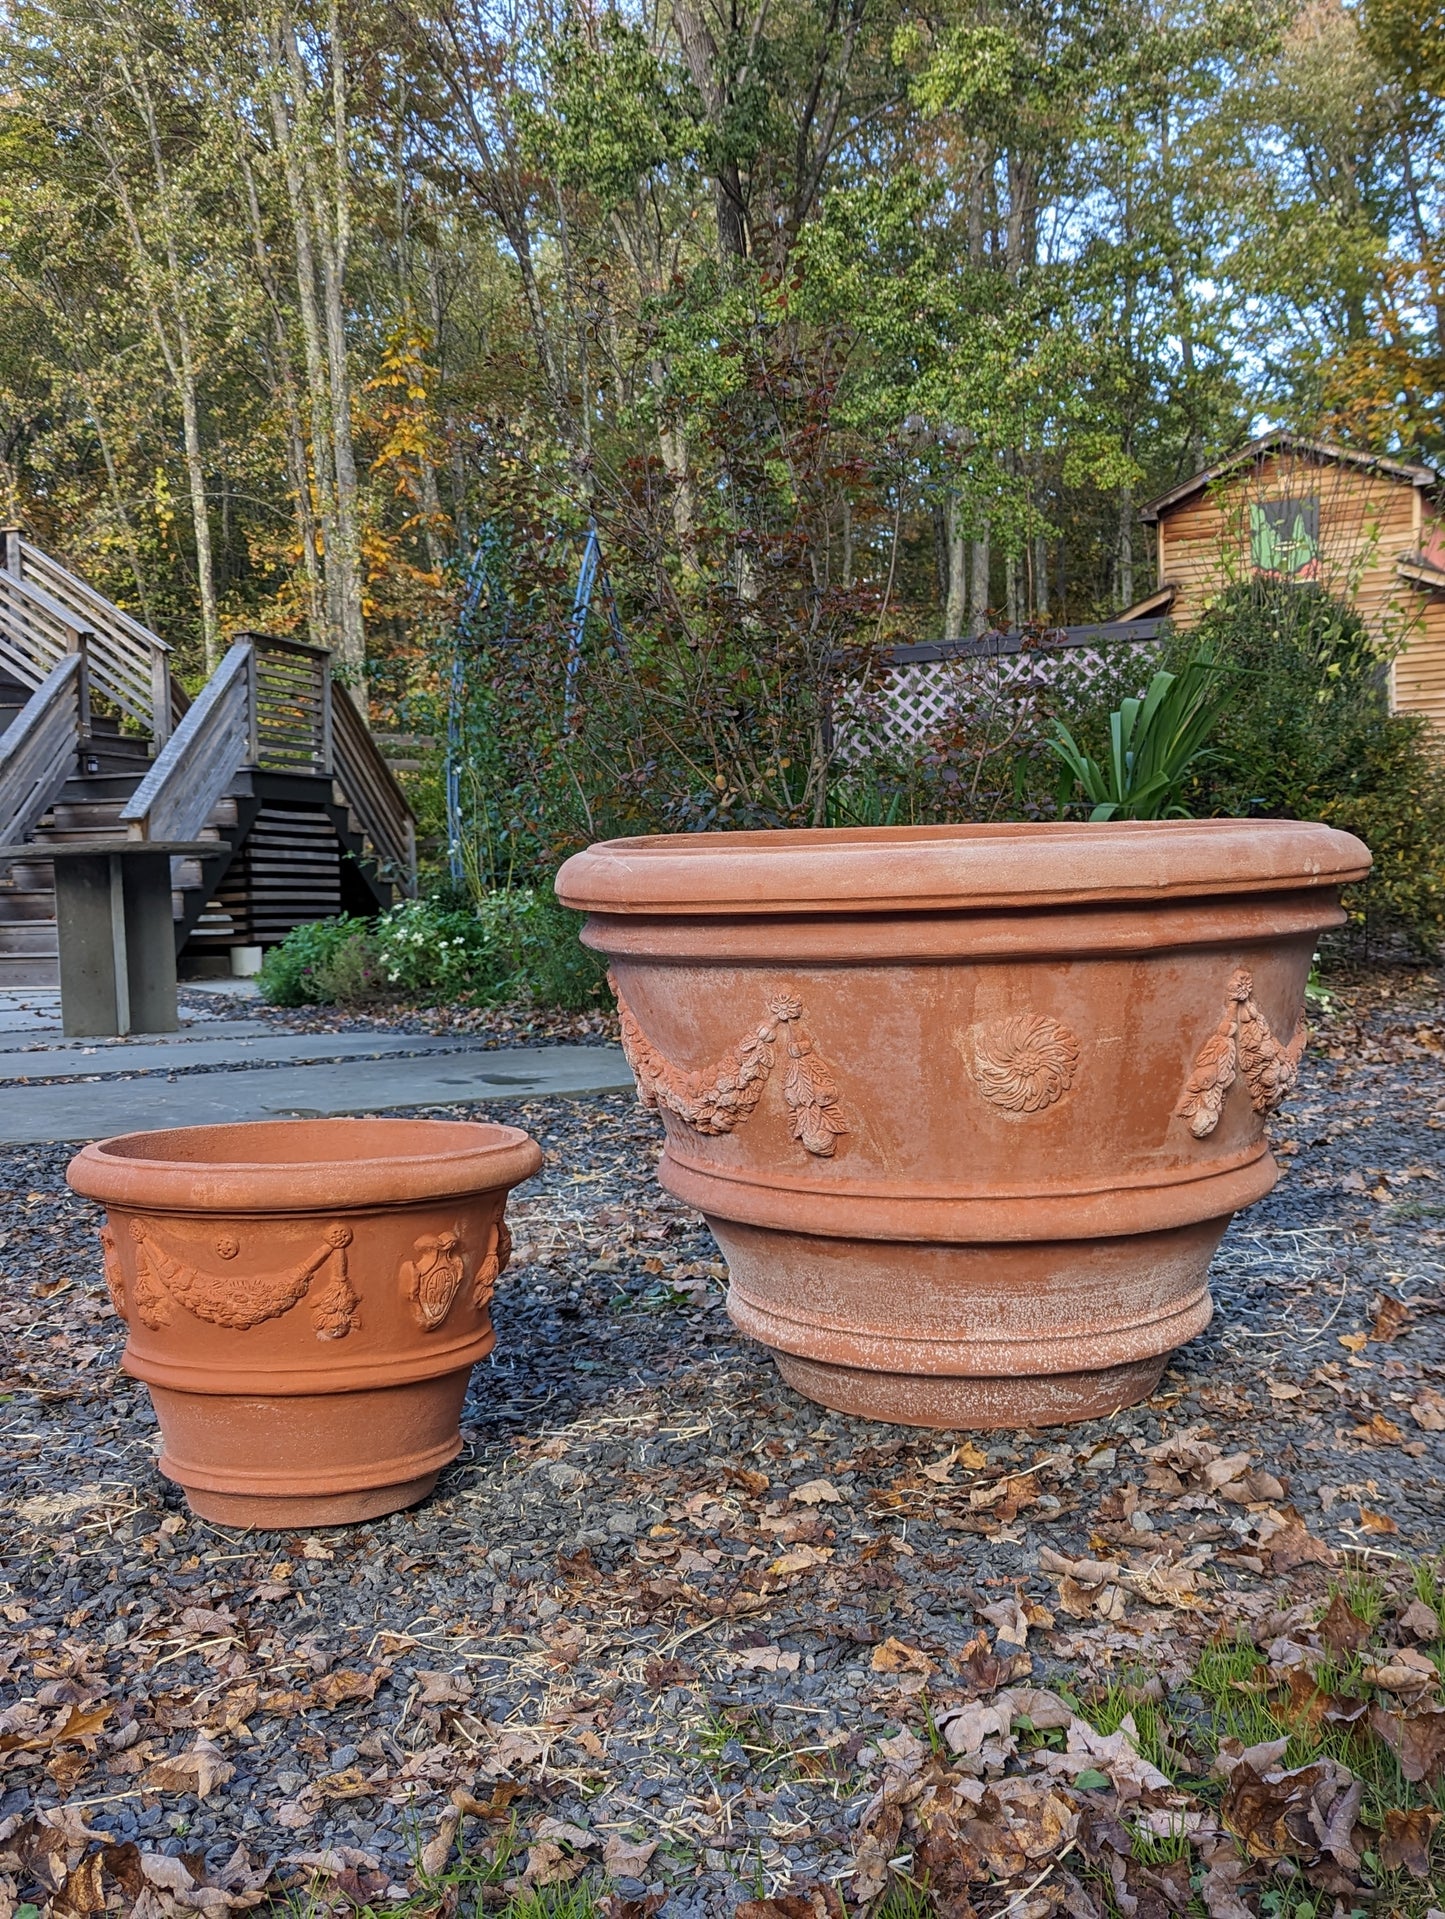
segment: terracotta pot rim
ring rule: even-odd
[[[534,1174],[542,1164],[541,1148],[520,1128],[487,1122],[397,1118],[336,1118],[240,1122],[132,1133],[90,1143],[69,1163],[66,1180],[77,1193],[108,1205],[144,1211],[281,1215],[397,1207],[512,1187]]]
[[[601,842],[567,860],[556,877],[557,896],[570,909],[617,916],[750,917],[784,914],[856,916],[860,911],[976,910],[1245,894],[1289,888],[1336,888],[1369,872],[1370,852],[1356,837],[1316,822],[1222,819],[1155,822],[1041,822],[892,828],[802,829],[647,836]]]

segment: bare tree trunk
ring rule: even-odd
[[[991,553],[989,531],[986,524],[972,544],[972,569],[969,598],[969,631],[975,638],[989,629]]]
[[[72,346],[69,352],[73,374],[97,436],[114,510],[122,530],[126,553],[134,581],[142,620],[153,629],[154,622],[147,582],[141,560],[133,523],[125,505],[108,433],[84,369]],[[18,498],[14,517],[18,517]]]
[[[209,676],[219,664],[219,625],[210,526],[206,498],[204,467],[200,438],[198,392],[188,331],[178,327],[181,369],[181,392],[186,466],[194,532],[205,666]]]
[[[1032,612],[1038,618],[1047,619],[1050,608],[1047,543],[1042,532],[1034,535],[1033,549]]]
[[[1016,631],[1021,624],[1021,603],[1018,556],[1011,551],[1005,554],[1005,596],[1006,622],[1009,630]]]
[[[684,60],[704,105],[711,128],[716,135],[722,135],[729,105],[728,91],[721,78],[718,48],[700,7],[691,0],[674,0],[673,19]],[[741,261],[747,254],[746,210],[737,161],[725,157],[717,163],[713,176],[718,245],[724,265]],[[760,27],[767,1],[761,0],[755,26]]]
[[[950,495],[945,511],[947,548],[947,589],[945,603],[943,637],[946,642],[958,641],[963,637],[968,614],[967,572],[968,544],[962,522],[961,502],[958,494]]]
[[[184,456],[192,516],[205,668],[209,675],[219,661],[219,625],[199,419],[198,381],[175,234],[168,173],[148,89],[131,74],[124,58],[119,64],[128,90],[145,123],[155,190],[150,212],[161,221],[167,301],[171,310],[169,325],[155,291],[151,256],[125,171],[105,136],[98,136],[131,244],[156,343],[181,402]]]
[[[326,644],[339,652],[340,626],[333,561],[335,521],[335,492],[328,420],[328,397],[312,233],[304,199],[304,184],[296,153],[297,135],[278,84],[271,89],[271,111],[276,142],[282,158],[293,229],[298,303],[305,361],[311,436],[311,462],[319,521]],[[295,45],[290,16],[284,12],[276,21],[272,55],[278,67],[291,65],[288,55]]]
[[[689,466],[687,438],[682,428],[659,428],[658,441],[663,466],[671,487],[671,516],[680,556],[686,569],[693,573],[697,567],[694,488]]]
[[[1121,489],[1119,521],[1117,574],[1120,610],[1131,605],[1135,599],[1133,529],[1134,515],[1131,490],[1126,487]]]
[[[345,329],[344,283],[350,237],[344,57],[337,0],[331,0],[329,18],[331,74],[332,156],[331,206],[327,206],[314,146],[307,131],[287,124],[284,106],[274,101],[286,138],[286,170],[297,244],[298,285],[312,396],[314,458],[319,479],[328,440],[331,452],[329,537],[326,550],[327,597],[340,664],[359,707],[365,713],[365,651],[356,468],[350,417],[350,382]],[[282,48],[298,113],[307,99],[308,79],[289,11],[280,18]],[[316,253],[320,255],[321,307],[317,306]]]
[[[332,111],[332,203],[329,222],[323,218],[320,176],[309,151],[303,153],[303,164],[310,163],[313,216],[321,242],[332,433],[336,478],[337,595],[341,629],[341,654],[358,707],[366,715],[365,644],[356,468],[351,425],[351,394],[345,325],[344,286],[350,239],[350,214],[347,169],[348,148],[344,60],[338,0],[331,0],[329,11]]]
[[[301,546],[306,593],[308,638],[313,645],[327,646],[328,638],[312,491],[312,482],[282,302],[266,245],[264,224],[253,170],[243,145],[239,157],[245,184],[254,255],[258,273],[271,310],[275,362],[268,365],[273,391],[280,399],[286,432],[287,461],[295,497],[298,538]]]

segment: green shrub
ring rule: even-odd
[[[344,917],[297,927],[267,955],[260,981],[263,996],[273,1004],[288,1006],[316,1003],[360,1004],[381,996],[490,1005],[520,1000],[567,1009],[585,1008],[603,996],[605,965],[578,943],[579,916],[561,907],[548,889],[510,888],[485,893],[474,907],[446,896],[403,901],[372,922]]]
[[[347,938],[339,942],[315,970],[317,999],[346,1006],[363,1005],[384,995],[388,988],[380,965],[375,935],[365,922],[354,922]]]
[[[271,1004],[286,1007],[328,1002],[333,996],[327,969],[340,949],[368,928],[365,921],[346,916],[299,925],[266,954],[259,979],[260,994]]]
[[[1243,694],[1226,716],[1215,739],[1219,757],[1202,772],[1188,802],[1196,813],[1317,819],[1358,835],[1371,848],[1375,865],[1370,879],[1346,898],[1353,920],[1373,935],[1399,935],[1424,954],[1437,950],[1445,929],[1445,760],[1424,719],[1389,712],[1386,668],[1358,615],[1316,586],[1259,581],[1232,587],[1212,607],[1192,636],[1247,673]]]

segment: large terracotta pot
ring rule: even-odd
[[[1149,1395],[1169,1353],[1209,1322],[1208,1264],[1232,1213],[1267,1193],[1277,1178],[1263,1123],[1293,1082],[1304,1042],[1303,993],[1318,934],[1340,923],[1339,887],[1369,869],[1362,843],[1318,824],[1214,821],[705,834],[603,842],[566,862],[556,881],[560,899],[590,915],[582,938],[610,958],[626,1048],[644,1103],[660,1109],[667,1137],[659,1175],[668,1190],[704,1213],[730,1264],[733,1321],[772,1349],[784,1378],[808,1398],[871,1417],[941,1427],[1029,1426],[1096,1416]]]
[[[133,1134],[88,1145],[72,1160],[67,1177],[75,1191],[105,1204],[104,1272],[113,1303],[130,1328],[123,1365],[150,1389],[165,1444],[159,1464],[201,1516],[239,1527],[291,1528],[354,1522],[407,1506],[427,1494],[460,1447],[459,1417],[471,1369],[495,1344],[488,1302],[511,1249],[503,1214],[508,1190],[539,1169],[541,1150],[525,1133],[506,1126],[404,1119],[336,1119],[211,1126]]]

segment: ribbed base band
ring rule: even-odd
[[[836,1410],[877,1421],[958,1431],[1033,1428],[1103,1417],[1148,1398],[1161,1379],[1168,1353],[1095,1371],[1016,1378],[919,1375],[870,1371],[810,1360],[775,1350],[773,1355],[783,1380],[804,1397]]]
[[[322,1496],[262,1496],[205,1491],[183,1486],[190,1509],[200,1517],[234,1529],[287,1530],[356,1524],[417,1504],[433,1490],[439,1475],[434,1471],[397,1485]]]

